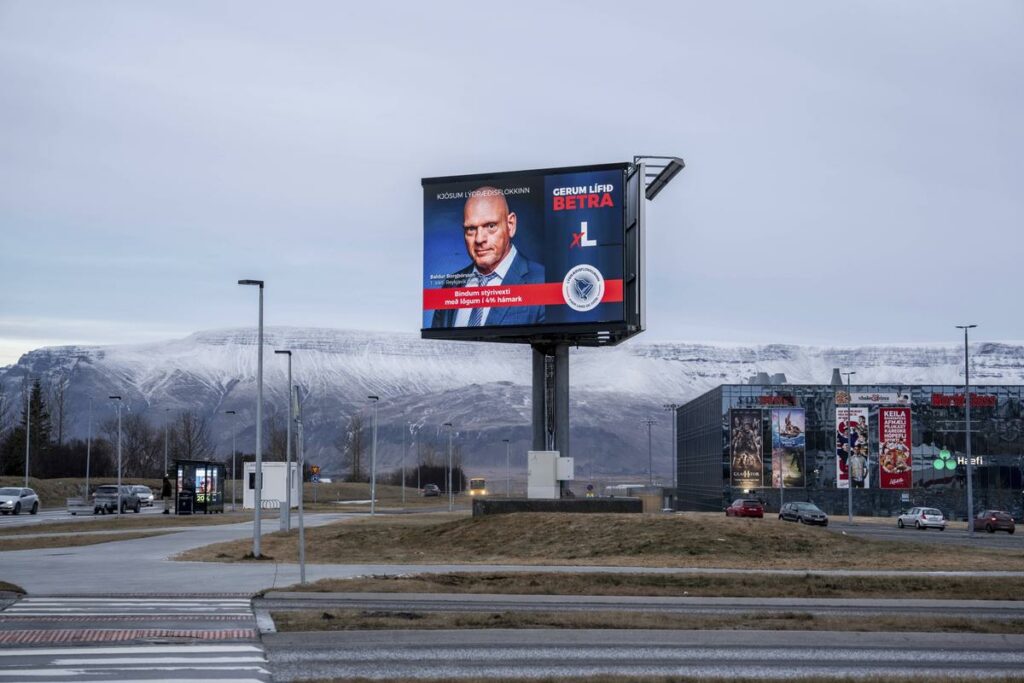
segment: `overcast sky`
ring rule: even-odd
[[[484,3],[194,2],[0,1],[0,366],[37,345],[145,341],[255,323],[256,291],[235,285],[237,278],[266,279],[266,323],[414,332],[421,326],[422,177],[621,161],[637,153],[682,155],[689,166],[648,208],[648,340],[846,344],[958,340],[954,323],[977,322],[979,340],[1024,340],[1021,268],[1024,245],[1024,2],[544,2]]]

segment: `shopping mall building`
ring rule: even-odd
[[[785,501],[810,500],[832,515],[847,514],[848,486],[852,480],[854,515],[890,516],[917,504],[938,507],[950,518],[966,519],[966,426],[963,385],[851,385],[801,385],[767,383],[720,386],[681,406],[677,412],[677,510],[720,511],[737,497],[757,497],[765,503],[768,512],[778,511],[781,495]],[[1020,520],[1024,503],[1024,386],[971,386],[971,445],[975,511],[990,508],[1006,509]]]

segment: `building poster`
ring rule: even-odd
[[[771,410],[772,440],[772,486],[776,488],[781,487],[805,487],[805,457],[806,447],[805,424],[805,414],[803,408],[786,408]]]
[[[741,488],[763,487],[762,413],[761,409],[731,409],[730,414],[730,454],[731,486]]]
[[[869,441],[869,409],[865,407],[844,407],[836,407],[836,456],[837,488],[844,489],[849,487],[852,478],[853,488],[870,488],[869,461],[870,452]]]
[[[879,465],[880,487],[890,489],[910,489],[912,484],[911,417],[911,409],[902,407],[886,407],[879,409],[879,442],[880,446]]]

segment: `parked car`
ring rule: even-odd
[[[900,528],[911,525],[920,530],[932,527],[944,530],[947,523],[943,515],[940,510],[928,507],[914,507],[908,512],[900,515],[897,519],[897,526]]]
[[[828,526],[828,515],[813,503],[805,502],[791,502],[784,504],[780,511],[779,516],[779,520],[793,521],[806,524]]]
[[[154,495],[152,491],[148,486],[142,485],[135,485],[131,487],[138,496],[142,506],[147,506],[152,507],[154,504]]]
[[[975,518],[974,525],[975,530],[983,529],[989,533],[993,533],[998,530],[1002,531],[1006,531],[1010,534],[1015,533],[1015,523],[1013,518],[1008,512],[996,510],[984,510]]]
[[[0,488],[0,513],[5,515],[10,514],[18,515],[23,511],[27,510],[33,515],[37,514],[39,509],[39,498],[31,488],[13,487]]]
[[[118,507],[118,485],[103,485],[98,487],[94,495],[93,514],[116,512]],[[141,502],[131,486],[121,485],[121,513],[129,509],[136,513],[140,512]]]
[[[422,490],[422,496],[427,497],[440,497],[441,492],[438,486],[434,484],[425,484]]]
[[[726,510],[726,516],[763,518],[764,512],[764,508],[762,503],[755,499],[736,499]]]

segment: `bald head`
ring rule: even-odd
[[[503,193],[495,187],[485,186],[472,191],[464,207],[464,235],[467,251],[479,272],[485,274],[491,273],[510,251],[516,228],[516,214],[510,211]]]

